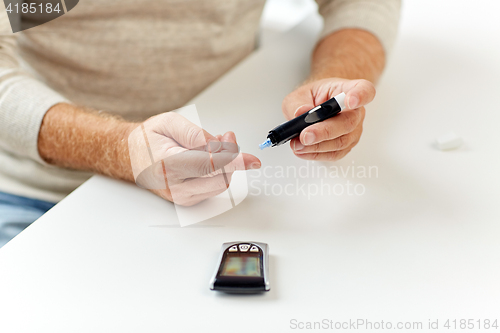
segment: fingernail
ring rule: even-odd
[[[313,144],[315,140],[315,136],[314,133],[310,132],[307,132],[304,136],[304,143],[305,145],[309,145]]]
[[[302,105],[300,106],[296,109],[294,113],[294,117],[297,117],[297,114],[299,110],[300,109],[304,106],[306,105]]]
[[[294,143],[294,150],[297,151],[302,150],[305,146],[298,140],[297,139]]]
[[[219,151],[222,147],[222,143],[220,141],[216,140],[210,139],[207,145],[210,153],[215,153]]]
[[[349,109],[354,109],[358,107],[359,99],[355,96],[351,95],[349,98],[348,105]]]
[[[259,169],[261,166],[261,164],[256,162],[252,163],[251,163],[249,167],[249,169]]]

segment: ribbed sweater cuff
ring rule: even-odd
[[[387,56],[392,49],[396,37],[400,14],[401,0],[380,0],[376,1],[370,0],[337,0],[326,4],[319,10],[324,18],[324,26],[320,39],[338,30],[349,28],[355,28],[365,30],[373,34],[381,43]]]
[[[5,149],[15,154],[22,156],[26,156],[42,164],[46,164],[40,156],[38,150],[37,144],[39,132],[44,115],[53,105],[63,102],[68,102],[64,97],[37,80],[28,76],[15,76],[5,80],[0,83],[0,144]]]

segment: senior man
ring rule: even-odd
[[[159,144],[150,146],[162,159],[163,149],[181,149],[188,151],[207,142],[237,143],[233,132],[212,136],[177,114],[167,112],[182,106],[254,50],[259,27],[259,22],[265,0],[106,0],[80,0],[79,4],[68,13],[52,21],[13,35],[4,7],[0,13],[0,188],[0,246],[33,221],[95,173],[129,181],[135,181],[129,154],[129,134],[145,120],[151,135],[155,135]],[[343,91],[346,95],[347,110],[338,116],[309,127],[291,142],[292,153],[299,158],[310,160],[334,161],[346,155],[360,139],[365,111],[364,106],[375,97],[374,85],[382,71],[396,35],[401,0],[317,0],[319,11],[325,20],[324,28],[313,54],[309,79],[283,100],[282,111],[287,119],[297,116]],[[226,189],[201,186],[182,197],[182,204],[191,205],[217,194]],[[244,163],[233,169],[259,168],[260,160],[249,154],[243,154]],[[158,195],[172,202],[172,193],[168,188],[153,190]],[[179,175],[180,182],[194,178],[192,174]],[[206,178],[219,179],[222,175],[216,173]],[[164,144],[168,140],[175,148]]]

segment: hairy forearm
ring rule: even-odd
[[[333,77],[338,77],[348,79],[365,79],[374,83],[378,80],[385,66],[385,53],[381,44],[377,38],[367,31],[356,29],[344,29],[331,34],[321,40],[317,45],[313,53],[312,62],[311,74],[308,82]]]
[[[38,141],[38,149],[41,157],[50,164],[66,168],[89,171],[133,182],[133,176],[128,153],[128,135],[135,126],[118,118],[83,109],[69,104],[61,103],[54,106],[46,113],[41,126]]]

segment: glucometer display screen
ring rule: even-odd
[[[230,293],[257,293],[269,290],[269,283],[267,279],[268,273],[268,245],[264,243],[240,242],[223,243],[219,259],[219,263],[215,272],[211,280],[210,289]]]
[[[259,257],[246,257],[232,256],[228,256],[225,261],[224,266],[220,275],[223,276],[242,276],[257,277],[261,276],[260,263]]]

